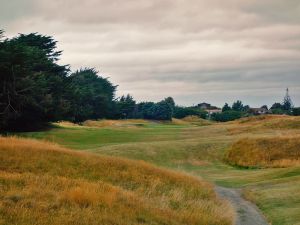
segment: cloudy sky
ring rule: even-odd
[[[58,48],[65,51],[61,59],[61,64],[70,64],[73,70],[83,67],[95,67],[105,77],[109,77],[112,82],[119,85],[118,95],[130,93],[139,101],[146,100],[156,101],[171,95],[179,105],[190,105],[205,101],[221,106],[226,102],[232,103],[235,99],[240,99],[246,103],[255,106],[281,101],[285,92],[285,88],[289,87],[294,104],[300,106],[300,0],[153,0],[0,0],[0,29],[6,30],[6,36],[11,37],[21,33],[37,32],[48,35],[53,35],[58,42]]]

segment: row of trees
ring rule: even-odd
[[[91,68],[85,68],[71,73],[69,65],[59,65],[58,62],[62,52],[57,50],[57,43],[51,36],[45,36],[35,33],[26,35],[21,34],[14,38],[8,39],[3,36],[3,31],[0,31],[0,130],[25,130],[36,129],[51,121],[68,120],[74,122],[81,122],[88,119],[113,118],[116,119],[139,118],[161,120],[171,120],[172,117],[181,118],[191,115],[195,115],[204,118],[208,118],[208,113],[196,107],[184,107],[176,106],[174,100],[170,97],[156,103],[152,102],[148,102],[136,103],[132,96],[128,95],[117,99],[115,97],[117,86],[113,84],[106,78],[101,77],[95,69]],[[241,101],[237,101],[231,106],[225,104],[221,114],[213,114],[211,118],[218,121],[226,121],[236,119],[242,117],[249,110],[249,106],[244,106]],[[284,103],[283,104],[277,103],[273,105],[272,110],[283,113],[292,111],[293,106],[287,92]]]
[[[274,103],[270,109],[271,109],[274,114],[281,114],[300,115],[297,113],[299,110],[299,108],[294,108],[294,106],[289,94],[289,90],[287,88],[286,93],[286,94],[284,98],[283,103]]]
[[[246,112],[250,109],[249,105],[243,105],[242,101],[238,100],[237,101],[233,103],[231,107],[227,104],[229,103],[225,103],[225,104],[222,109],[222,112],[231,111]]]
[[[74,122],[81,122],[88,119],[111,118],[139,118],[163,120],[171,120],[175,109],[175,101],[170,97],[165,99],[157,103],[151,102],[144,102],[137,104],[130,95],[123,96],[117,100],[115,97],[117,86],[112,84],[107,78],[102,78],[94,68],[87,68],[81,69],[72,73],[68,65],[59,65],[58,62],[62,52],[57,50],[57,43],[51,36],[45,36],[35,33],[26,35],[21,34],[16,37],[9,39],[3,37],[3,31],[0,31],[0,130],[27,130],[36,129],[51,121],[68,120]]]
[[[211,115],[211,119],[220,122],[225,122],[234,120],[238,119],[242,117],[247,113],[250,108],[248,105],[243,105],[242,101],[238,100],[239,101],[234,102],[231,107],[227,102],[222,108],[222,113],[214,113]]]
[[[134,118],[138,118],[158,120],[171,120],[173,116],[175,108],[175,103],[173,99],[174,98],[168,97],[161,101],[156,103],[152,102],[142,102],[137,104],[136,102],[131,95],[126,95],[128,96],[123,96],[116,101],[116,108],[115,112],[117,112],[117,114],[113,117],[116,118],[127,119]]]
[[[239,100],[235,102],[230,106],[226,102],[222,109],[222,113],[214,113],[211,117],[212,120],[223,122],[230,121],[255,114],[249,106],[250,105],[245,105]],[[259,108],[260,110],[264,110],[264,114],[282,114],[299,116],[300,114],[300,108],[295,108],[292,101],[290,97],[287,88],[287,91],[282,103],[274,103],[270,109],[269,110],[267,105],[264,105]]]

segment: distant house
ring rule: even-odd
[[[209,115],[212,115],[214,113],[222,113],[222,109],[218,109],[220,108],[216,109],[208,109],[204,111],[208,112]]]
[[[213,114],[214,113],[221,113],[222,111],[221,109],[215,106],[210,105],[212,104],[207,103],[203,102],[205,103],[201,103],[197,105],[197,107],[205,111],[209,114],[209,116]]]
[[[209,111],[215,112],[219,112],[220,110],[222,111],[221,109],[216,106],[214,106],[208,103],[203,102],[203,103],[198,104],[196,107],[208,112]]]
[[[211,106],[211,104],[207,103],[201,103],[196,106],[199,107],[201,109],[205,110],[210,108]]]
[[[249,109],[249,113],[251,113],[255,115],[261,115],[269,113],[269,110],[267,108],[263,107],[261,108],[251,108]]]

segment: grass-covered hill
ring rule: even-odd
[[[248,167],[288,167],[293,166],[300,165],[300,136],[289,136],[285,137],[279,136],[274,137],[244,138],[234,143],[231,148],[227,152],[225,157],[228,162],[233,165]]]
[[[257,116],[253,117],[243,118],[239,120],[234,121],[227,123],[232,125],[229,130],[233,134],[238,134],[250,132],[250,133],[261,132],[259,133],[266,132],[273,130],[283,131],[285,130],[296,131],[300,129],[300,117],[291,116],[283,115],[260,115],[262,116]]]
[[[227,203],[218,199],[214,193],[213,186],[203,180],[152,166],[140,161],[135,161],[106,156],[71,151],[54,144],[35,140],[12,137],[0,137],[0,224],[21,225],[52,225],[71,224],[132,225],[137,224],[194,225],[227,225],[232,224],[233,214]]]
[[[300,225],[300,165],[291,163],[288,167],[269,166],[257,167],[243,167],[231,165],[224,157],[229,149],[241,140],[249,140],[260,149],[262,145],[255,140],[273,140],[279,137],[285,137],[291,139],[291,146],[300,134],[300,117],[267,115],[255,117],[244,118],[236,121],[224,123],[212,123],[194,118],[173,121],[168,123],[156,121],[139,120],[97,121],[88,121],[81,126],[68,123],[62,123],[54,124],[53,128],[46,131],[19,133],[19,136],[50,141],[71,149],[76,149],[78,153],[73,152],[72,154],[86,155],[83,152],[96,154],[101,158],[114,157],[121,157],[131,165],[144,164],[136,161],[128,161],[124,159],[141,160],[159,167],[173,170],[172,174],[177,175],[183,172],[193,175],[216,185],[241,189],[245,197],[257,205],[272,225]],[[152,198],[157,202],[153,204],[158,208],[165,202],[162,192],[158,199]],[[171,207],[175,215],[179,212],[175,205]],[[147,220],[144,224],[153,224],[153,220]],[[272,143],[267,141],[267,146],[272,146]],[[295,144],[295,152],[300,150]],[[282,144],[278,138],[278,145]],[[120,186],[119,184],[113,183],[112,185]],[[219,204],[213,203],[217,208]],[[145,173],[142,169],[140,174]],[[174,183],[174,187],[179,185]],[[277,148],[281,152],[281,148]]]

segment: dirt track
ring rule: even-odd
[[[262,214],[260,212],[258,208],[252,203],[242,198],[240,190],[231,188],[226,188],[217,186],[216,191],[220,197],[229,200],[232,205],[236,211],[237,216],[235,225],[269,225]]]

